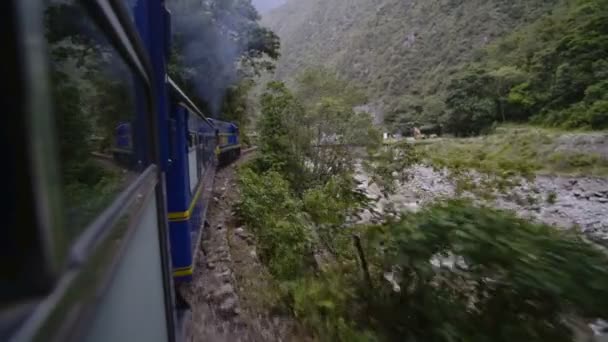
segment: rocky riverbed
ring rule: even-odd
[[[571,177],[541,175],[530,181],[522,179],[520,184],[501,192],[494,192],[495,200],[481,200],[468,191],[461,195],[495,207],[516,211],[518,215],[566,229],[579,229],[595,241],[608,245],[608,179],[583,177]],[[360,172],[357,177],[370,198],[378,199],[374,208],[363,213],[362,220],[372,221],[388,211],[402,212],[419,210],[424,205],[441,199],[452,198],[457,195],[455,182],[446,170],[438,171],[423,165],[417,165],[408,170],[411,176],[409,181],[399,184],[395,193],[385,197],[376,184],[372,183],[364,173]],[[473,180],[482,176],[472,175]]]

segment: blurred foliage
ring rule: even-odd
[[[449,201],[381,227],[372,227],[368,232],[368,252],[372,261],[376,284],[370,309],[374,322],[389,340],[434,341],[569,341],[573,338],[565,319],[571,315],[590,318],[607,316],[605,309],[608,299],[608,259],[604,253],[589,244],[575,234],[517,218],[511,213],[472,205],[466,202]],[[395,291],[394,286],[383,279],[385,271],[392,271],[399,283],[400,291]]]

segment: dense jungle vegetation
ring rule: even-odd
[[[387,129],[394,131],[408,132],[411,127],[429,125],[441,126],[443,131],[461,135],[473,135],[489,131],[494,122],[514,121],[535,123],[566,128],[602,129],[607,127],[606,92],[607,30],[608,2],[600,0],[526,1],[397,1],[385,0],[380,2],[332,0],[328,1],[292,1],[267,15],[264,20],[282,39],[282,58],[278,66],[278,76],[285,79],[311,66],[320,65],[329,66],[347,79],[363,85],[372,103],[379,103],[383,109]]]

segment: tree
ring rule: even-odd
[[[525,81],[527,75],[521,70],[512,66],[503,66],[495,70],[489,72],[489,76],[493,78],[494,97],[496,101],[498,109],[497,112],[501,114],[502,122],[506,122],[507,119],[505,114],[506,108],[505,108],[508,103],[508,96],[512,87]]]
[[[446,114],[441,121],[446,130],[460,136],[467,136],[479,134],[489,129],[496,119],[496,105],[490,91],[492,83],[492,78],[482,69],[472,69],[458,75],[451,80],[448,86],[448,95],[446,101],[447,110]]]
[[[261,104],[262,113],[258,123],[260,156],[258,160],[258,166],[261,171],[268,170],[275,170],[281,172],[291,183],[297,189],[301,189],[307,181],[309,174],[305,165],[304,156],[310,147],[311,137],[303,130],[299,128],[304,116],[304,108],[282,82],[269,82],[266,92],[262,95]]]
[[[329,70],[321,68],[310,68],[297,75],[296,80],[296,95],[306,107],[310,108],[316,106],[322,99],[327,97],[338,98],[343,102],[345,106],[352,108],[356,106],[366,103],[366,95],[357,87],[348,82],[341,79],[333,72]]]

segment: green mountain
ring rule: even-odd
[[[276,32],[282,40],[282,57],[277,68],[277,76],[282,79],[289,79],[305,69],[321,67],[335,70],[342,77],[361,85],[366,89],[371,101],[380,104],[387,112],[394,111],[401,101],[409,96],[423,97],[441,92],[446,86],[446,80],[462,66],[480,57],[479,50],[500,38],[550,12],[559,0],[321,0],[289,0],[286,4],[266,14],[263,19],[264,23]]]

